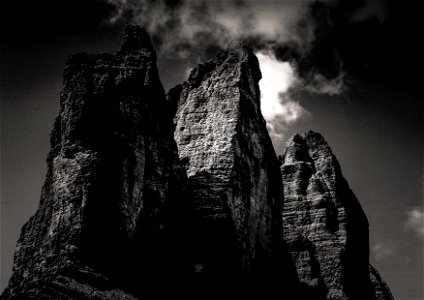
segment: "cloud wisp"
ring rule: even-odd
[[[408,230],[411,230],[415,232],[420,238],[424,238],[424,210],[421,208],[415,207],[417,208],[410,209],[406,214],[406,218],[405,225]]]
[[[133,22],[145,27],[157,41],[160,45],[160,52],[165,53],[171,52],[174,56],[176,49],[180,50],[177,54],[184,58],[188,54],[183,50],[190,50],[190,55],[199,54],[205,48],[212,46],[226,47],[241,40],[256,40],[255,44],[280,44],[290,43],[306,49],[313,40],[313,23],[303,21],[302,27],[298,25],[299,21],[307,19],[308,4],[315,2],[311,0],[299,1],[268,1],[236,0],[216,1],[200,0],[172,1],[161,0],[157,1],[145,0],[108,0],[108,2],[115,5],[117,12],[108,19],[111,24],[123,19],[127,22]]]
[[[385,12],[381,4],[371,0],[365,0],[353,6],[342,0],[262,1],[248,0],[182,0],[178,1],[162,0],[103,0],[115,7],[115,12],[107,20],[108,24],[127,23],[135,23],[145,27],[151,35],[160,58],[176,58],[186,64],[186,68],[191,67],[215,54],[220,49],[233,46],[242,41],[254,49],[258,56],[263,77],[260,83],[262,98],[262,111],[273,139],[284,139],[285,130],[302,118],[309,115],[307,111],[294,96],[298,91],[316,94],[338,95],[346,91],[346,73],[343,68],[343,56],[339,55],[333,34],[338,20],[333,19],[331,11],[337,10],[344,13],[348,20],[342,26],[358,23],[374,18],[384,20]]]
[[[394,255],[395,254],[395,250],[394,246],[390,243],[380,241],[372,245],[370,251],[372,257],[377,261],[382,261],[388,259]]]

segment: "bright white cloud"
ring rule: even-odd
[[[290,63],[277,60],[272,52],[264,52],[264,51],[256,54],[258,58],[260,67],[262,74],[262,78],[259,83],[261,94],[261,108],[263,116],[267,120],[272,120],[277,115],[287,115],[289,123],[295,121],[299,114],[293,105],[288,105],[291,107],[287,107],[286,103],[283,103],[282,95],[297,83],[297,79],[293,68]]]
[[[406,227],[414,231],[418,234],[419,237],[423,238],[424,236],[424,212],[422,208],[415,208],[413,209],[412,209],[407,212]]]
[[[261,51],[256,53],[262,74],[262,78],[259,82],[259,86],[261,91],[261,110],[265,120],[267,121],[267,126],[270,134],[274,141],[283,138],[286,127],[294,123],[301,118],[309,114],[299,103],[291,97],[291,90],[301,84],[301,82],[297,75],[294,67],[288,62],[279,61],[271,51]]]

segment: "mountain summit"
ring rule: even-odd
[[[0,299],[141,299],[150,282],[157,280],[156,285],[168,287],[168,280],[201,272],[217,278],[231,276],[232,281],[247,275],[251,278],[258,275],[278,283],[269,287],[283,299],[305,299],[393,300],[388,288],[374,268],[369,265],[368,223],[362,208],[342,175],[339,164],[321,135],[311,132],[289,139],[282,162],[278,160],[260,110],[260,92],[258,84],[261,74],[257,58],[248,47],[241,46],[221,52],[216,59],[201,64],[193,69],[187,81],[170,90],[166,97],[158,74],[155,51],[145,30],[136,26],[127,26],[121,48],[116,54],[89,55],[85,53],[71,55],[66,62],[59,111],[51,136],[51,147],[47,160],[47,173],[38,210],[23,228],[16,248],[12,278]],[[236,288],[247,291],[264,289],[249,279]]]

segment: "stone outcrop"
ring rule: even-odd
[[[37,212],[24,226],[15,253],[13,275],[1,299],[142,299],[153,281],[159,294],[181,275],[199,272],[213,274],[209,287],[223,292],[222,286],[214,283],[222,277],[233,276],[226,282],[237,297],[256,291],[265,298],[277,295],[281,299],[334,300],[393,300],[390,291],[376,270],[369,265],[368,222],[361,206],[342,175],[339,164],[321,135],[311,132],[291,138],[281,162],[277,157],[260,110],[260,93],[258,85],[261,75],[257,58],[249,48],[241,46],[220,53],[216,59],[201,64],[192,71],[187,81],[170,90],[166,97],[159,79],[155,52],[145,30],[135,26],[127,26],[120,51],[115,54],[74,54],[67,59],[64,72],[64,85],[60,99],[60,110],[51,135],[51,147],[47,161],[47,174]],[[260,274],[260,278],[236,276],[241,273]],[[188,279],[189,291],[197,284]]]
[[[129,26],[126,30],[121,49],[115,54],[90,55],[83,53],[72,55],[67,59],[64,72],[64,85],[60,99],[60,110],[51,135],[51,148],[47,161],[48,170],[41,197],[40,206],[35,214],[23,228],[16,249],[12,279],[1,299],[134,299],[128,291],[135,292],[143,274],[181,271],[185,267],[174,265],[182,261],[182,257],[171,258],[179,253],[171,239],[178,228],[170,211],[177,213],[184,205],[185,172],[179,165],[176,145],[172,135],[172,120],[156,66],[156,56],[147,33],[139,27]]]
[[[207,271],[280,272],[284,271],[282,266],[281,221],[281,210],[283,196],[277,159],[260,110],[260,94],[258,83],[261,77],[257,58],[249,48],[240,47],[219,53],[215,61],[209,61],[196,67],[190,74],[188,81],[170,91],[169,98],[176,108],[174,136],[178,146],[180,159],[183,163],[187,173],[192,194],[192,210],[194,214],[195,239],[195,267],[197,271]]]
[[[370,274],[369,259],[368,221],[358,201],[342,175],[340,166],[328,145],[319,133],[309,132],[303,135],[294,135],[287,144],[281,168],[284,188],[284,208],[283,215],[284,237],[289,246],[301,282],[305,290],[317,299],[390,299],[388,290],[373,270]]]

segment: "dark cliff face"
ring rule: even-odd
[[[368,260],[368,223],[362,208],[343,177],[338,163],[324,139],[314,132],[295,136],[289,141],[281,167],[278,161],[260,111],[260,93],[258,85],[261,75],[257,59],[250,49],[241,47],[220,53],[215,60],[203,63],[192,71],[187,81],[171,90],[166,98],[158,75],[155,52],[145,31],[137,26],[127,26],[120,51],[115,54],[90,55],[83,53],[70,56],[66,62],[59,111],[51,136],[51,148],[47,161],[48,170],[41,197],[39,209],[23,228],[15,253],[13,275],[1,299],[142,299],[144,289],[149,289],[148,276],[166,290],[165,278],[193,272],[210,273],[215,279],[231,275],[231,287],[239,297],[242,291],[276,292],[282,299],[307,299],[392,300],[390,291]],[[260,274],[262,278],[249,279],[233,276],[238,273]],[[232,284],[242,278],[242,285]]]
[[[39,208],[36,213],[23,228],[17,247],[12,278],[3,298],[13,298],[23,295],[32,299],[88,299],[92,293],[97,293],[100,299],[131,299],[131,295],[117,288],[125,288],[131,291],[143,272],[179,272],[183,266],[175,266],[182,258],[171,258],[179,252],[172,246],[172,231],[178,229],[171,211],[176,212],[184,207],[185,172],[178,164],[177,148],[172,136],[172,117],[169,113],[164,92],[158,76],[155,53],[146,32],[138,27],[129,26],[126,30],[121,49],[117,54],[88,55],[84,53],[72,55],[67,59],[64,74],[64,84],[60,100],[60,110],[51,135],[51,148],[48,158],[48,171],[42,194]]]
[[[309,132],[303,135],[294,135],[287,144],[281,168],[285,195],[283,215],[284,239],[289,245],[299,278],[303,285],[304,290],[321,299],[389,299],[378,295],[374,292],[376,279],[370,280],[368,228],[368,221],[358,201],[342,175],[339,163],[332,153],[331,149],[319,133]]]

